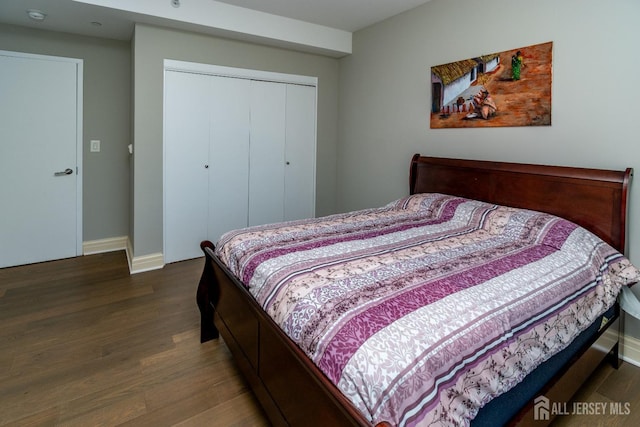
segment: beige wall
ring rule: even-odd
[[[133,43],[134,91],[134,156],[133,179],[133,226],[131,231],[135,257],[161,253],[163,249],[162,161],[163,149],[162,123],[163,59],[169,59],[318,77],[318,97],[316,203],[316,215],[323,215],[335,212],[336,164],[337,142],[338,60],[322,56],[302,53],[174,30],[137,24]]]
[[[409,160],[413,153],[440,156],[618,169],[631,167],[640,172],[640,121],[637,107],[640,91],[636,76],[640,63],[637,44],[640,39],[640,3],[636,0],[539,0],[535,1],[521,0],[432,0],[424,5],[354,34],[353,54],[341,60],[338,168],[339,209],[347,210],[376,206],[407,194]],[[542,43],[553,41],[552,126],[479,129],[430,129],[430,67],[479,55]],[[640,186],[637,182],[632,186],[629,219],[630,259],[640,266]],[[632,335],[640,336],[640,323],[630,319],[627,326]]]
[[[472,0],[433,0],[427,4],[356,33],[352,55],[341,60],[338,169],[340,186],[339,209],[344,210],[378,205],[407,192],[408,166],[411,155],[417,152],[429,155],[619,169],[631,166],[640,171],[640,122],[635,104],[640,94],[640,87],[635,82],[636,70],[640,69],[640,56],[635,54],[640,36],[640,27],[633,22],[640,14],[640,2],[633,0],[615,0],[604,3],[598,0],[539,0],[535,2],[520,0],[485,0],[480,7]],[[549,41],[553,43],[552,126],[469,129],[430,129],[430,66]],[[640,214],[640,185],[632,188],[630,236],[630,255],[640,265],[640,225],[635,220]],[[478,23],[493,30],[477,32]],[[625,36],[621,37],[619,28],[625,28]]]
[[[37,30],[0,24],[0,50],[83,59],[84,76],[83,101],[83,240],[89,241],[115,237],[127,236],[129,232],[129,158],[127,146],[130,142],[130,84],[131,80],[130,65],[130,43]],[[101,140],[101,153],[89,152],[89,142],[92,138]]]

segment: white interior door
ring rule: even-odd
[[[207,238],[215,243],[224,232],[248,226],[249,155],[250,98],[251,80],[216,76],[211,76],[212,91],[210,99],[211,106],[209,189],[209,222]]]
[[[283,221],[284,216],[284,172],[285,126],[286,84],[257,81],[252,81],[251,99],[251,118],[249,194],[249,226]]]
[[[82,156],[82,60],[22,54],[0,51],[0,267],[5,267],[76,256],[82,253],[82,216],[80,164]]]
[[[198,244],[207,238],[208,203],[208,183],[210,116],[211,94],[209,76],[199,74],[169,71],[165,71],[164,126],[164,246],[164,259],[165,263],[203,256]]]
[[[315,164],[316,78],[175,61],[165,59],[164,131],[164,259],[166,263],[202,256],[198,243],[205,239],[216,242],[224,232],[250,225],[278,222],[291,217],[313,217],[315,200]],[[286,172],[285,151],[289,152],[291,168]],[[288,129],[287,114],[296,124]],[[291,193],[285,196],[285,185]]]
[[[315,217],[315,170],[316,148],[316,87],[288,84],[286,96],[286,119],[285,182],[284,221]]]

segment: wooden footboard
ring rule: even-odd
[[[214,307],[217,305],[219,298],[219,288],[215,280],[215,275],[209,254],[210,253],[204,249],[208,248],[212,251],[214,247],[211,242],[205,241],[201,243],[201,248],[205,254],[206,260],[204,268],[197,290],[196,300],[201,316],[201,330],[200,339],[201,343],[214,339],[219,338],[219,331],[215,326],[213,320]]]

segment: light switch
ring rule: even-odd
[[[100,140],[91,140],[90,143],[90,151],[93,152],[100,152]]]

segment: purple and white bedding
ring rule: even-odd
[[[314,219],[254,227],[225,233],[216,246],[216,254],[245,285],[262,307],[373,424],[383,421],[402,426],[431,425],[467,425],[485,403],[513,387],[541,363],[570,344],[577,335],[614,304],[621,287],[640,280],[640,272],[621,254],[586,230],[566,220],[540,212],[512,208],[440,194],[415,194],[382,207]]]

